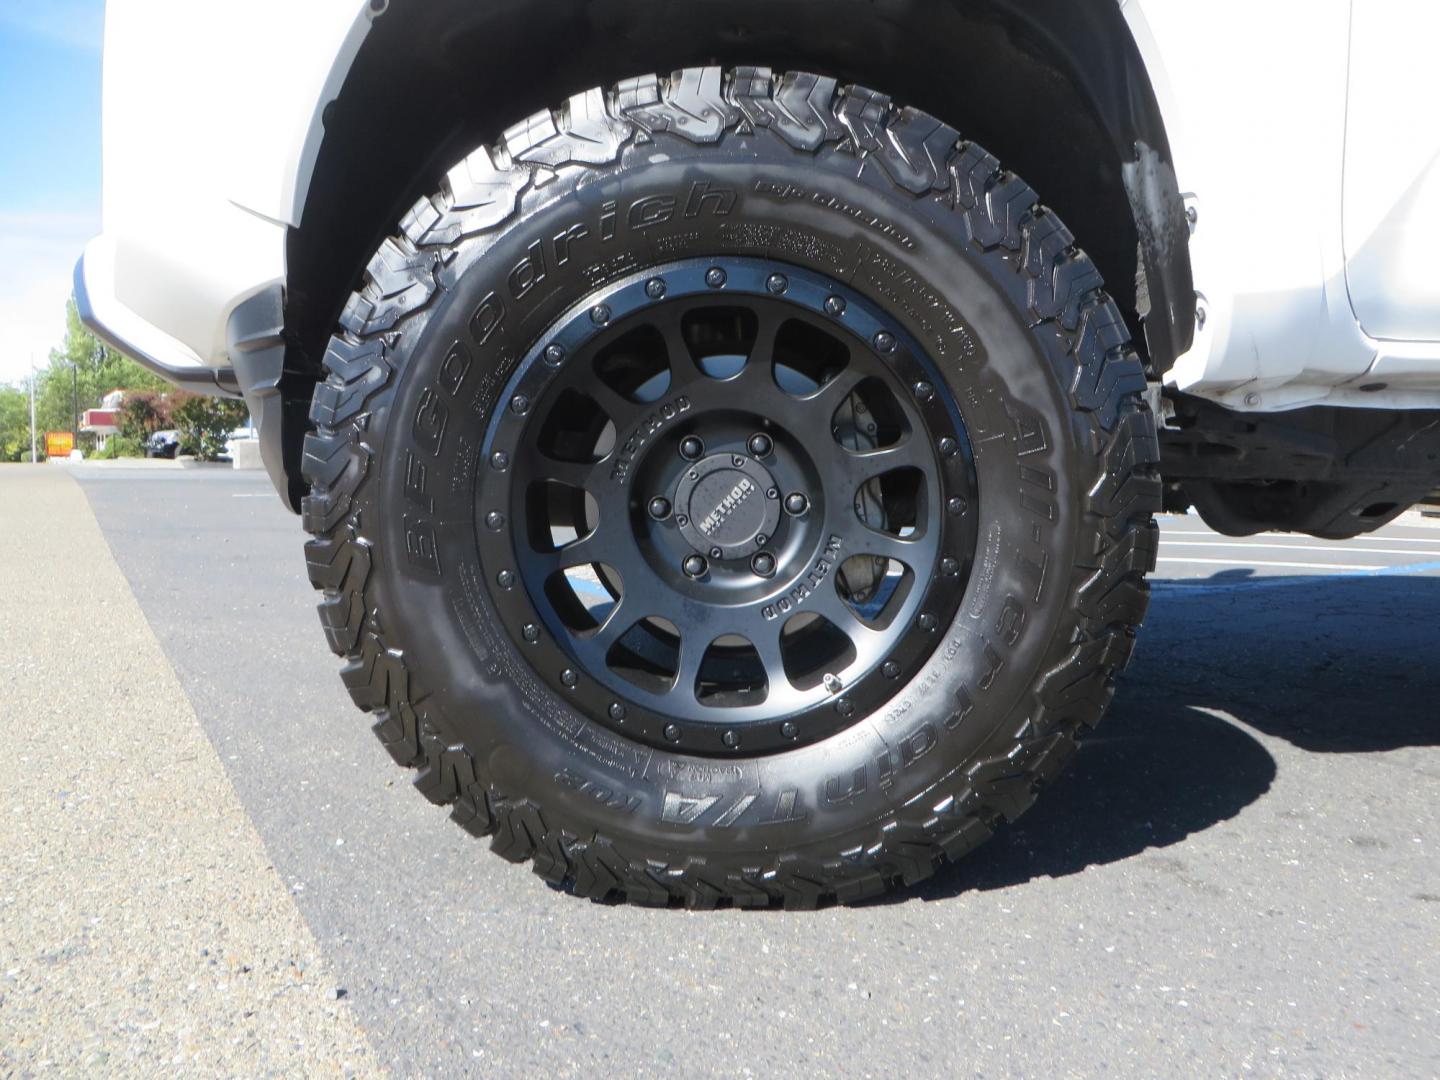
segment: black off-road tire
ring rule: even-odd
[[[941,121],[871,91],[811,75],[703,68],[596,89],[523,121],[452,169],[439,193],[418,202],[372,259],[330,345],[305,447],[307,559],[329,645],[346,660],[342,678],[397,763],[418,769],[417,787],[496,851],[581,896],[655,904],[810,907],[871,897],[901,882],[916,883],[965,854],[1031,805],[1106,709],[1145,612],[1156,547],[1158,445],[1141,365],[1095,267],[1025,183]],[[974,564],[954,618],[936,629],[936,647],[884,705],[813,744],[762,754],[691,754],[630,738],[584,714],[535,671],[496,613],[492,567],[479,563],[475,491],[494,464],[481,449],[512,369],[566,310],[592,290],[675,259],[759,257],[825,275],[870,298],[927,350],[955,397],[973,448],[978,494]],[[567,233],[572,243],[564,266],[553,255],[538,278],[527,254]]]

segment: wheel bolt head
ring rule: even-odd
[[[824,307],[826,313],[833,317],[840,317],[845,313],[847,305],[844,298],[836,295],[832,295],[825,300]]]
[[[604,326],[610,321],[612,314],[610,307],[604,304],[598,304],[590,309],[590,316],[592,323],[598,326]]]
[[[947,576],[957,576],[959,573],[959,564],[957,560],[949,557],[942,559],[941,566],[942,573]]]
[[[838,714],[844,717],[848,717],[854,714],[854,703],[847,699],[840,699],[836,704],[835,708]]]
[[[504,515],[498,511],[492,511],[487,514],[485,519],[487,527],[493,531],[500,531],[504,526],[506,520]]]
[[[788,280],[783,274],[775,273],[768,277],[766,283],[767,290],[773,294],[782,294],[788,290]]]
[[[681,456],[692,461],[700,458],[704,452],[704,443],[698,436],[690,435],[682,439],[679,447]]]
[[[530,406],[530,402],[528,397],[522,394],[518,394],[512,397],[510,404],[512,410],[519,415],[523,415],[529,411]]]
[[[719,546],[714,546],[709,551],[710,558],[717,560],[723,559],[723,551]]]
[[[740,740],[736,732],[732,731],[725,731],[722,736],[722,742],[728,748],[734,748],[738,747]]]
[[[933,632],[937,627],[938,621],[935,615],[927,612],[920,615],[918,620],[918,624],[921,629],[928,632]]]
[[[522,636],[525,641],[532,644],[538,641],[540,636],[539,628],[534,624],[526,623],[522,629]]]
[[[495,451],[491,457],[491,461],[492,467],[498,471],[504,471],[509,468],[510,460],[509,455],[504,451]]]
[[[916,398],[922,402],[929,402],[934,398],[935,394],[934,387],[928,382],[921,381],[916,383],[913,388]]]
[[[938,448],[943,456],[948,457],[953,457],[958,451],[958,444],[955,439],[948,436],[939,439]]]
[[[748,440],[748,450],[754,457],[766,457],[773,451],[773,440],[767,435],[763,433],[757,433]]]
[[[887,660],[882,666],[882,672],[885,677],[891,679],[897,678],[900,674],[901,670],[899,663],[893,660]]]
[[[756,575],[768,578],[774,574],[776,567],[775,557],[770,552],[760,552],[753,557],[751,563],[752,569]]]
[[[886,331],[880,331],[873,337],[873,343],[875,347],[879,352],[888,354],[894,352],[897,346],[897,341],[893,334]]]
[[[792,721],[785,721],[781,726],[781,732],[782,736],[788,739],[795,739],[798,735],[798,726]]]
[[[515,580],[515,575],[513,571],[506,569],[498,572],[496,576],[496,582],[501,588],[506,589],[513,587]]]
[[[725,271],[718,267],[712,267],[706,272],[705,279],[707,285],[712,288],[721,288],[727,283],[727,275]]]
[[[578,683],[578,674],[572,669],[567,668],[561,672],[561,683],[568,688],[574,688]]]
[[[672,724],[667,724],[663,731],[664,737],[669,741],[673,743],[678,742],[681,734],[678,725]]]
[[[947,500],[947,509],[950,514],[958,516],[964,513],[967,508],[967,503],[964,498],[957,496]]]
[[[657,496],[649,501],[648,510],[653,519],[659,520],[663,520],[669,517],[672,508],[669,500],[661,496]]]
[[[551,344],[545,349],[544,358],[547,363],[552,366],[558,366],[564,361],[566,354],[565,348],[559,344]]]
[[[666,295],[667,289],[666,282],[661,278],[651,278],[646,284],[645,289],[646,294],[650,299],[657,300],[661,299]]]
[[[800,492],[795,492],[786,496],[784,503],[784,510],[793,516],[798,516],[808,511],[809,503],[807,496]]]
[[[609,706],[608,713],[611,719],[618,722],[626,719],[627,711],[624,705],[619,702],[614,702]]]
[[[708,568],[708,563],[704,556],[697,554],[692,554],[684,559],[682,563],[682,571],[691,578],[697,578],[705,574]]]

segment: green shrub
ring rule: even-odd
[[[172,421],[180,434],[182,443],[188,448],[193,447],[197,460],[210,461],[218,459],[224,452],[226,442],[232,431],[244,422],[247,412],[243,401],[184,393],[174,393],[170,398]]]
[[[95,451],[86,456],[98,460],[114,460],[120,458],[144,457],[144,444],[138,439],[128,437],[124,435],[117,435],[108,439],[104,449]]]
[[[165,395],[150,391],[127,392],[120,407],[119,426],[122,435],[142,442],[155,432],[170,427],[170,404]]]

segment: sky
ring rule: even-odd
[[[38,367],[64,338],[65,303],[72,290],[73,270],[86,242],[100,231],[101,160],[100,119],[103,0],[0,0],[0,383],[16,383],[25,379],[32,354]]]

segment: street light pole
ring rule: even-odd
[[[80,428],[79,421],[80,417],[78,393],[78,365],[72,363],[72,395],[73,425],[72,429],[76,446],[79,446],[79,436]]]
[[[36,428],[35,385],[36,377],[35,373],[33,353],[30,358],[30,377],[29,381],[30,399],[30,424],[31,464],[38,463]]]

